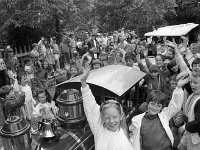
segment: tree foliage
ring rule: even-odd
[[[107,28],[107,30],[111,30],[116,29],[123,27],[132,28],[136,27],[138,25],[144,25],[148,24],[149,26],[156,23],[156,25],[159,21],[161,23],[165,22],[164,14],[169,11],[175,14],[175,9],[173,8],[177,5],[176,4],[174,0],[99,0],[96,4],[97,13],[99,16],[100,20],[100,24],[104,29]]]

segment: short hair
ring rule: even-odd
[[[155,72],[159,72],[159,69],[157,65],[151,65],[149,69],[149,71],[150,73]]]
[[[155,102],[159,104],[162,104],[162,106],[165,106],[166,102],[167,104],[168,98],[162,91],[158,90],[152,90],[148,96],[147,99],[148,104],[150,102]]]
[[[192,68],[193,66],[193,65],[200,64],[200,58],[195,58],[192,63]]]

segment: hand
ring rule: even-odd
[[[143,52],[144,57],[148,57],[148,49],[145,49]]]
[[[179,48],[178,47],[176,43],[174,38],[173,37],[173,42],[167,41],[166,44],[171,47],[175,48]]]
[[[178,80],[177,87],[180,88],[182,88],[184,85],[190,81],[190,77],[188,73],[187,74],[184,72],[182,72],[177,76]]]
[[[47,107],[44,107],[40,109],[40,113],[41,113],[45,112],[46,108]]]

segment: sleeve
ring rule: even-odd
[[[141,71],[147,73],[148,74],[149,73],[148,69],[146,69],[142,63],[138,63],[138,65]]]
[[[146,64],[148,68],[149,69],[152,64],[148,57],[145,57]]]
[[[187,66],[183,58],[183,57],[178,50],[174,50],[176,51],[176,55],[175,56],[176,62],[181,71],[182,72],[183,71],[187,71],[190,75],[191,73],[191,72]]]
[[[199,99],[195,105],[194,109],[194,113],[195,119],[193,121],[186,123],[185,128],[187,131],[191,133],[195,133],[200,131],[200,101]]]
[[[178,113],[181,109],[184,99],[184,93],[182,89],[183,88],[176,88],[173,93],[172,96],[172,98],[168,106],[169,107],[165,107],[162,112],[166,114],[164,115],[166,115],[168,120],[169,120]]]
[[[97,104],[95,99],[88,85],[86,86],[88,87],[82,88],[81,89],[83,100],[83,104],[85,113],[90,127],[92,132],[94,135],[95,136],[101,124],[100,111],[100,106]]]

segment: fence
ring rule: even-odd
[[[15,58],[16,56],[23,67],[24,65],[24,61],[29,54],[30,54],[31,50],[31,46],[28,46],[25,45],[21,46],[17,47],[19,48],[15,47],[13,49]]]

